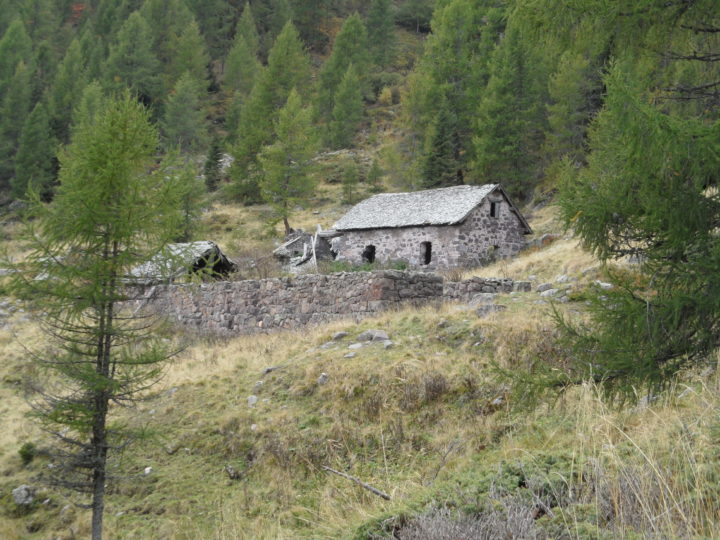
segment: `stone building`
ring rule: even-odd
[[[388,263],[401,260],[411,266],[432,269],[478,266],[496,259],[514,255],[525,246],[524,236],[532,232],[527,222],[499,184],[487,184],[480,186],[459,186],[408,193],[379,194],[360,202],[336,223],[333,228],[340,235],[332,239],[332,248],[337,260],[344,260],[356,264],[368,262]]]

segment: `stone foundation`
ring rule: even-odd
[[[385,270],[383,271],[343,273],[328,275],[306,275],[288,278],[209,283],[200,285],[176,284],[157,286],[147,289],[136,302],[136,307],[148,308],[157,313],[165,315],[174,323],[205,333],[225,335],[248,334],[278,329],[290,329],[348,318],[358,320],[385,311],[410,305],[419,306],[446,301],[469,301],[473,295],[483,292],[507,292],[524,289],[522,285],[509,280],[474,278],[461,282],[446,282],[439,274]]]

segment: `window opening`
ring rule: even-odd
[[[490,216],[494,218],[498,217],[499,210],[498,203],[494,202],[490,202]]]
[[[363,262],[368,263],[374,263],[375,261],[376,247],[373,245],[369,245],[365,247],[365,248],[362,254],[362,258]]]
[[[426,265],[430,264],[432,257],[432,246],[431,242],[427,241],[421,243],[421,259],[423,264]]]

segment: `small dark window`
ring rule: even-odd
[[[427,241],[421,243],[421,256],[422,264],[427,265],[431,263],[432,257],[432,246],[431,242]]]
[[[363,262],[370,263],[374,263],[375,261],[376,247],[373,245],[369,245],[365,247],[365,248],[362,254],[362,258]]]
[[[499,214],[499,210],[498,203],[494,202],[490,202],[490,216],[494,218],[497,218]]]

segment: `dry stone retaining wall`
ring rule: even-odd
[[[406,305],[421,305],[448,300],[467,301],[478,292],[508,292],[518,287],[512,281],[475,278],[459,283],[446,282],[439,274],[385,270],[383,271],[343,273],[328,275],[303,275],[298,277],[211,283],[198,285],[178,284],[155,286],[145,291],[139,304],[167,317],[179,325],[214,334],[247,334],[282,328],[288,329],[348,318],[359,319]]]

